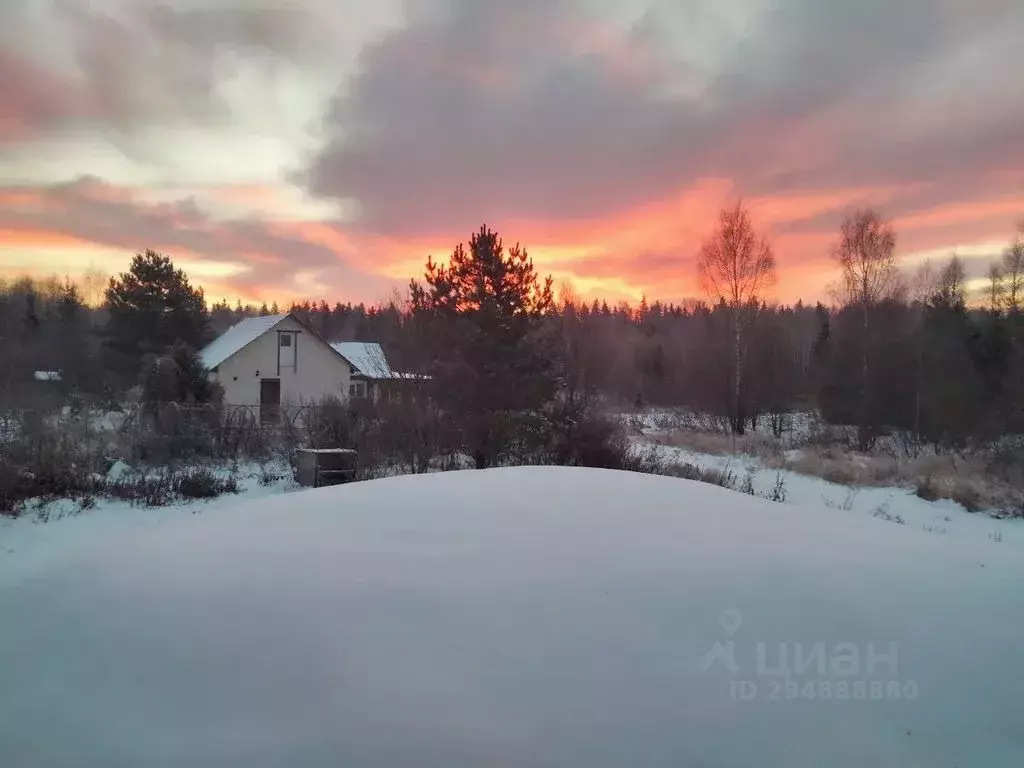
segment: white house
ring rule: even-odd
[[[282,405],[297,405],[319,401],[331,396],[345,399],[350,390],[352,364],[318,334],[291,314],[246,318],[233,326],[199,353],[203,363],[211,372],[213,378],[224,388],[224,404],[239,406],[259,406],[262,421],[275,419]]]
[[[295,406],[318,402],[328,397],[377,399],[383,395],[387,398],[393,390],[385,386],[385,382],[406,380],[410,375],[393,372],[380,344],[357,342],[327,343],[321,336],[292,314],[245,318],[199,352],[201,360],[224,390],[224,401],[226,405],[258,407],[262,421],[276,420],[282,406]]]

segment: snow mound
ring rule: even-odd
[[[1019,719],[1024,663],[1024,569],[1017,551],[930,535],[875,519],[830,514],[828,510],[772,504],[718,488],[670,478],[568,468],[522,468],[396,478],[268,498],[117,534],[25,576],[0,581],[0,765],[52,766],[165,764],[179,766],[735,766],[1021,766],[1024,751]]]
[[[118,458],[111,466],[106,475],[107,482],[116,483],[123,482],[130,478],[135,472],[127,463]]]

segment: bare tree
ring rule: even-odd
[[[1000,270],[1000,280],[1003,306],[1009,314],[1015,315],[1020,313],[1024,307],[1024,220],[1018,226],[1017,235],[1004,252]]]
[[[862,320],[861,366],[861,398],[858,422],[858,442],[862,450],[868,449],[871,438],[868,422],[870,347],[870,321],[875,308],[885,299],[893,296],[901,288],[895,256],[896,235],[892,225],[883,219],[876,210],[866,209],[853,212],[842,224],[840,237],[833,249],[833,255],[842,272],[838,293],[843,304],[860,309]]]
[[[909,276],[908,291],[911,304],[925,304],[931,296],[936,287],[938,279],[935,267],[932,261],[928,259],[923,263]]]
[[[722,210],[716,231],[704,242],[698,261],[698,273],[702,288],[707,296],[717,302],[726,304],[731,312],[733,344],[732,428],[735,434],[743,434],[745,418],[742,407],[744,334],[750,319],[754,318],[764,289],[774,282],[776,261],[771,246],[755,229],[748,211],[740,200],[734,206]]]
[[[989,296],[989,305],[990,309],[993,313],[997,313],[1001,307],[1003,291],[1002,278],[1002,271],[998,263],[990,264],[988,272],[989,286],[988,292]]]
[[[934,280],[933,289],[930,293],[929,300],[932,305],[954,311],[961,311],[966,308],[967,292],[965,267],[959,256],[953,253],[948,262],[939,272]]]

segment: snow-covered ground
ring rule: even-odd
[[[790,471],[766,468],[756,457],[700,453],[677,447],[654,444],[640,438],[635,443],[640,447],[652,447],[665,459],[709,469],[732,472],[740,485],[750,475],[756,495],[769,494],[780,477],[784,485],[787,503],[811,507],[828,514],[830,510],[860,516],[873,516],[932,535],[948,535],[1001,545],[1013,545],[1024,548],[1024,519],[995,519],[988,515],[969,512],[957,502],[946,499],[928,501],[917,496],[912,490],[892,487],[853,487]]]
[[[70,554],[103,545],[109,537],[135,529],[160,527],[178,519],[297,490],[287,465],[268,466],[267,484],[260,483],[263,475],[259,464],[241,466],[236,473],[238,494],[226,494],[211,500],[190,500],[162,507],[135,506],[126,501],[100,498],[92,508],[83,509],[80,501],[69,499],[29,502],[22,516],[15,518],[0,516],[0,586],[14,578],[22,578],[58,565]],[[113,481],[130,477],[130,470],[120,461],[111,468],[108,478]]]
[[[711,486],[665,477],[571,468],[518,468],[392,478],[205,508],[205,514],[170,513],[158,524],[103,525],[101,534],[42,558],[45,547],[20,551],[25,567],[0,571],[0,765],[350,766],[701,766],[779,768],[793,766],[1018,768],[1024,760],[1020,681],[1024,679],[1024,559],[1016,545],[971,536],[941,535],[815,504],[776,504]],[[87,516],[40,527],[86,531]],[[0,534],[18,541],[27,529],[7,527]],[[156,519],[164,512],[134,509],[124,512]]]

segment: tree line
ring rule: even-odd
[[[372,305],[301,301],[286,306],[207,304],[203,293],[167,256],[149,251],[137,255],[126,272],[110,280],[100,307],[89,306],[72,282],[20,280],[0,286],[0,352],[5,362],[0,392],[3,406],[29,405],[44,387],[68,396],[119,398],[122,391],[153,378],[154,360],[165,360],[163,371],[186,371],[195,361],[187,356],[242,317],[291,311],[330,341],[354,339],[382,342],[396,368],[429,375],[431,400],[447,414],[459,414],[459,441],[479,467],[494,464],[508,446],[529,441],[541,429],[570,435],[597,401],[638,406],[678,406],[715,415],[737,433],[766,425],[781,434],[792,412],[815,409],[829,422],[856,425],[859,448],[867,450],[884,431],[896,429],[941,448],[954,448],[1024,430],[1024,223],[990,272],[983,306],[970,306],[963,263],[954,255],[945,264],[909,275],[898,270],[894,227],[874,210],[854,211],[837,231],[832,251],[839,275],[831,305],[781,305],[768,300],[777,262],[771,243],[757,230],[747,209],[740,203],[725,209],[699,252],[695,272],[705,297],[684,303],[642,302],[637,306],[583,300],[540,275],[523,246],[506,247],[498,234],[483,226],[442,265],[428,259],[422,279],[412,281],[407,296]],[[35,371],[61,371],[60,383],[36,381]]]

